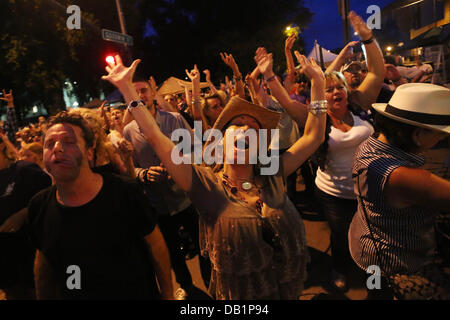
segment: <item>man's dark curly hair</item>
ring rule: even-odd
[[[95,136],[93,131],[85,119],[80,115],[72,113],[68,113],[67,111],[63,111],[50,118],[48,126],[47,131],[53,126],[57,124],[63,123],[67,123],[79,127],[82,131],[86,146],[88,148],[94,147]]]

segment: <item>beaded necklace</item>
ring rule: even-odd
[[[224,173],[222,173],[222,184],[227,188],[228,188],[231,193],[232,194],[237,197],[243,202],[248,204],[248,201],[243,197],[238,194],[238,188],[230,183],[228,175]],[[259,199],[256,202],[256,209],[258,213],[258,214],[262,215],[263,200],[262,199],[261,195],[261,191],[258,187],[258,195]],[[244,182],[241,186],[244,191],[248,191],[252,189],[253,185],[249,182]]]

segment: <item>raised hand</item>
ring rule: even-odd
[[[220,52],[220,56],[223,62],[229,66],[233,71],[233,72],[236,71],[238,72],[238,67],[232,55],[233,54],[221,53]]]
[[[304,55],[302,55],[297,51],[295,51],[295,54],[298,61],[301,66],[301,67],[300,71],[306,75],[311,81],[315,80],[316,81],[324,82],[325,81],[325,77],[323,72],[321,68],[315,61],[312,57],[310,62]]]
[[[120,152],[124,157],[125,159],[129,159],[132,155],[133,151],[133,147],[131,143],[125,139],[121,139],[118,143],[118,148]]]
[[[298,37],[294,34],[292,34],[286,39],[285,44],[285,50],[288,51],[292,50],[293,46],[294,43],[297,38]]]
[[[360,36],[361,40],[365,41],[370,39],[371,38],[373,34],[371,29],[367,26],[363,19],[359,16],[353,11],[351,11],[348,16],[352,25],[354,31]]]
[[[0,100],[6,101],[8,104],[8,106],[14,106],[13,98],[13,94],[12,89],[10,90],[8,94],[6,93],[4,89],[2,89],[3,95],[3,97],[0,97]]]
[[[273,73],[273,58],[272,53],[268,54],[265,48],[261,47],[259,47],[256,52],[256,54],[254,58],[257,64],[259,70],[261,74],[263,74],[267,79],[267,77],[272,75]]]
[[[347,60],[353,58],[355,54],[353,52],[353,47],[359,43],[359,41],[351,41],[344,47],[340,53],[340,55],[343,59]]]
[[[101,79],[108,81],[117,87],[120,87],[127,84],[131,83],[134,74],[137,66],[141,61],[140,59],[134,60],[130,67],[125,67],[123,64],[120,56],[116,54],[115,58],[115,62],[108,62],[108,66],[105,68],[108,74],[101,77]]]
[[[197,65],[194,65],[194,70],[193,68],[190,72],[186,69],[185,71],[187,75],[192,82],[200,82],[200,73],[198,68]]]
[[[206,70],[203,70],[203,74],[204,73],[206,77],[206,80],[209,84],[211,81],[211,75],[209,70],[208,69],[204,69]]]

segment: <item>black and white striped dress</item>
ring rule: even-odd
[[[383,275],[391,275],[397,273],[414,273],[423,266],[432,262],[436,245],[435,241],[433,219],[436,213],[424,206],[417,206],[399,209],[390,207],[384,198],[383,189],[392,171],[401,166],[416,168],[424,165],[424,158],[414,154],[405,152],[397,148],[384,143],[371,136],[360,146],[355,154],[354,163],[352,172],[355,190],[358,201],[358,210],[353,219],[349,231],[349,246],[352,257],[359,267],[365,270],[372,265],[380,266]],[[375,241],[373,241],[365,216],[366,214]],[[377,255],[377,248],[379,253],[379,259]]]

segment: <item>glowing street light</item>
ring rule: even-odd
[[[283,31],[284,34],[288,37],[295,33],[296,37],[301,31],[299,27],[297,26],[287,26]]]
[[[389,46],[385,49],[389,52],[393,51],[392,50],[392,47],[390,46]]]

